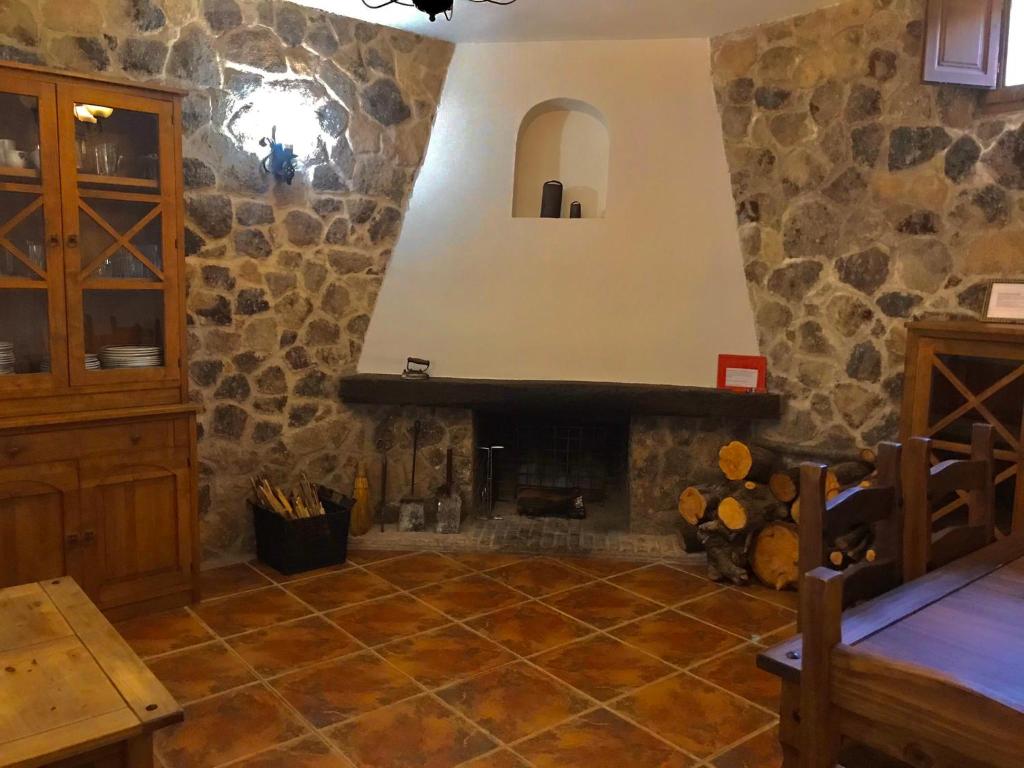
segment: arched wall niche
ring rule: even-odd
[[[517,218],[539,218],[543,187],[548,180],[560,180],[564,186],[562,217],[568,219],[571,202],[581,201],[584,218],[604,218],[607,198],[610,142],[608,123],[602,111],[584,101],[567,98],[559,98],[543,102],[530,109],[521,122],[517,141],[515,179],[513,198],[513,216]]]

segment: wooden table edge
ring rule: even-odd
[[[903,585],[880,597],[849,610],[843,615],[843,643],[851,646],[987,576],[1012,561],[1024,556],[1024,532],[1017,533],[956,561],[921,578]],[[799,634],[758,654],[756,661],[758,668],[791,682],[799,682],[802,666],[800,655],[803,637]]]
[[[39,583],[42,588],[120,695],[139,722],[143,732],[148,733],[184,720],[183,709],[80,588],[73,578],[64,577]],[[101,643],[109,646],[112,653],[101,657],[94,653],[90,643]],[[114,656],[120,656],[123,663],[118,666],[113,663]],[[144,691],[147,695],[131,695],[132,688],[138,694]],[[136,676],[135,685],[130,685],[132,676]]]
[[[71,736],[82,729],[84,721],[71,722],[53,729],[0,745],[0,764],[6,768],[40,768],[116,744],[145,733],[145,729],[126,702],[124,708],[113,711],[99,717],[111,727],[85,742]],[[93,723],[96,718],[89,718]],[[118,719],[125,719],[122,724]]]

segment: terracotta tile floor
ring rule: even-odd
[[[753,665],[759,648],[789,636],[795,621],[792,598],[761,589],[739,590],[710,583],[695,570],[624,560],[356,551],[346,566],[289,578],[261,565],[235,565],[203,573],[205,601],[198,606],[120,623],[118,629],[186,708],[186,722],[158,733],[155,751],[163,768],[234,766],[285,768],[777,768],[782,763],[775,735],[779,683]]]

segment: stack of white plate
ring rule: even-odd
[[[162,350],[158,347],[136,346],[112,346],[101,349],[98,356],[103,369],[143,368],[162,367]]]
[[[102,366],[98,355],[86,353],[85,358],[85,369],[90,371],[95,370],[100,370]],[[51,364],[49,358],[40,363],[39,370],[42,373],[49,373],[51,370]]]
[[[0,341],[0,375],[9,375],[15,373],[15,364],[14,347],[12,342],[8,342]]]

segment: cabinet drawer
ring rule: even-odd
[[[88,456],[118,452],[147,450],[173,447],[175,438],[173,419],[158,421],[132,422],[55,431],[35,432],[11,435],[0,435],[0,461],[9,464],[28,464],[58,460],[74,459]]]

